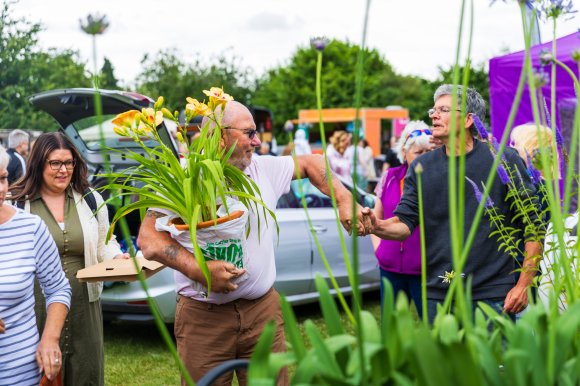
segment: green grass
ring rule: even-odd
[[[110,386],[147,386],[180,385],[180,378],[177,368],[163,341],[154,325],[138,325],[123,323],[112,323],[105,326],[104,338],[105,344],[105,385]],[[293,309],[301,326],[308,319],[312,320],[325,335],[326,329],[317,303],[309,305],[298,306]],[[377,291],[364,296],[364,308],[371,312],[379,318],[380,312],[379,295]],[[343,313],[343,321],[347,326],[347,320]],[[347,328],[348,332],[352,332],[352,328]]]

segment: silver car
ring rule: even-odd
[[[342,293],[351,293],[339,232],[343,232],[348,253],[352,255],[351,237],[337,224],[330,199],[319,191],[306,180],[292,182],[290,192],[279,199],[276,212],[280,230],[278,242],[275,247],[277,274],[275,286],[280,293],[285,295],[291,304],[301,304],[316,301],[318,297],[314,283],[316,273],[328,276],[315,243],[312,233],[316,234]],[[106,162],[117,171],[132,166],[131,161],[116,152],[101,152],[100,132],[94,113],[94,89],[62,89],[45,92],[32,96],[30,100],[33,105],[51,114],[59,123],[63,132],[71,138],[85,159],[92,174],[99,174]],[[145,291],[138,282],[106,283],[102,296],[102,307],[105,320],[120,320],[138,322],[153,322]],[[132,146],[131,141],[125,141],[113,133],[111,121],[116,114],[129,110],[152,106],[153,102],[150,98],[134,93],[100,90],[103,108],[103,136],[107,148],[122,149]],[[147,280],[148,291],[166,323],[172,323],[174,319],[176,300],[173,270],[166,268]],[[358,238],[359,272],[359,284],[362,291],[379,289],[379,274],[370,237]],[[161,138],[176,149],[175,143],[170,133],[172,122],[166,122],[159,127]],[[357,199],[364,206],[373,207],[375,197],[358,190]],[[137,235],[140,219],[136,213],[128,218],[130,230],[133,236]],[[313,228],[308,227],[307,216],[300,202],[300,190],[304,194]],[[92,184],[99,187],[106,182],[93,177]],[[297,188],[302,182],[302,189]]]

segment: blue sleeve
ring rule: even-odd
[[[35,241],[34,250],[35,254],[36,274],[46,300],[46,306],[56,302],[64,304],[70,309],[71,293],[71,288],[68,280],[61,266],[60,259],[57,247],[52,237],[43,221],[39,219],[38,227],[35,232]]]

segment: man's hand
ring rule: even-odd
[[[504,307],[503,311],[507,313],[516,314],[524,310],[528,306],[528,301],[527,286],[518,284],[509,291],[504,302]]]
[[[368,208],[364,208],[358,204],[356,204],[356,216],[357,220],[356,227],[356,234],[360,236],[365,236],[371,233],[371,223],[367,212],[373,212]],[[349,199],[348,202],[344,202],[338,205],[339,217],[340,221],[347,232],[350,236],[353,230],[352,223],[352,203]]]
[[[217,260],[210,260],[206,262],[210,272],[211,282],[211,292],[226,293],[236,290],[238,286],[232,281],[246,273],[245,269],[240,269],[228,262]],[[207,287],[207,282],[203,276],[199,282]]]
[[[155,229],[155,222],[158,215],[153,212],[148,212],[148,215],[144,218],[140,228],[137,243],[143,254],[146,259],[158,261],[180,272],[190,279],[207,286],[207,282],[193,254],[189,252],[176,241],[166,232],[160,232]],[[226,293],[234,290],[239,286],[232,281],[245,273],[245,270],[236,268],[233,264],[224,261],[214,260],[208,260],[207,264],[211,280],[211,291],[218,293]]]

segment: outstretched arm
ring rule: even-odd
[[[371,233],[381,239],[390,240],[394,240],[403,241],[410,236],[411,232],[408,226],[404,223],[396,216],[383,220],[378,219],[372,211],[369,216],[372,228]]]
[[[308,178],[313,185],[326,195],[330,197],[330,188],[328,182],[328,175],[325,166],[324,158],[320,155],[309,154],[297,157],[297,164],[301,178]],[[352,231],[351,223],[352,219],[352,205],[353,205],[351,192],[345,188],[341,181],[331,173],[331,183],[335,196],[339,213],[339,218],[343,226],[350,234]],[[362,211],[362,207],[357,204],[357,231],[359,235],[365,235],[369,234],[370,228],[370,223],[367,216]],[[293,179],[298,178],[298,174],[295,170]]]
[[[155,222],[157,218],[164,215],[157,212],[149,210],[142,222],[139,232],[137,243],[143,254],[146,259],[157,261],[180,272],[192,280],[199,282],[207,287],[207,283],[198,264],[193,254],[189,252],[176,241],[166,232],[160,232],[155,229]],[[231,281],[241,275],[246,271],[243,269],[239,269],[232,264],[224,261],[215,260],[211,260],[206,262],[211,275],[212,291],[218,292],[227,292],[235,290],[238,286]]]

